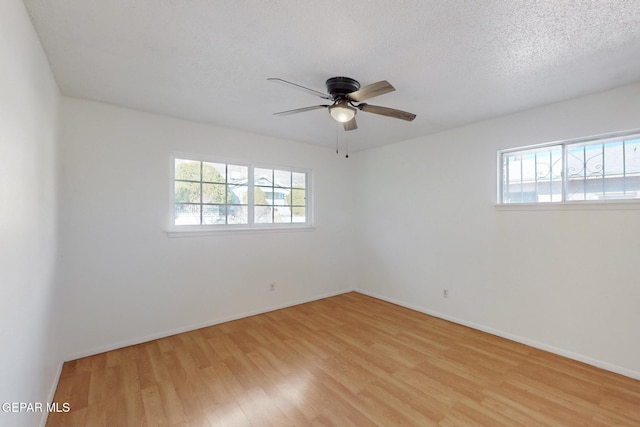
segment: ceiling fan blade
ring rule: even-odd
[[[354,118],[347,122],[343,123],[344,130],[347,131],[355,130],[358,128],[357,125],[355,117]]]
[[[327,108],[330,106],[328,105],[315,105],[317,106],[313,106],[290,110],[279,112],[274,113],[274,115],[282,116],[287,115],[310,111],[318,109]]]
[[[395,91],[395,89],[388,81],[384,80],[369,85],[347,95],[349,99],[359,102],[390,92]]]
[[[404,120],[411,121],[415,119],[416,115],[411,113],[391,108],[379,106],[371,105],[365,103],[357,106],[360,110],[370,113],[381,115]]]
[[[325,99],[331,100],[331,98],[328,94],[317,91],[313,89],[308,88],[295,83],[290,82],[279,78],[267,78],[267,80],[273,82],[297,89],[319,97]]]

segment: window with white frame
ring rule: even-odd
[[[174,156],[173,161],[173,224],[175,228],[204,229],[227,228],[241,228],[295,225],[310,225],[309,201],[310,185],[310,171],[281,168],[257,167],[249,165],[203,160],[186,156]]]
[[[640,199],[640,132],[621,134],[615,134],[594,138],[567,141],[539,146],[499,151],[499,186],[498,203],[503,204],[613,200]]]

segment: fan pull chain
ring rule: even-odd
[[[341,127],[340,124],[336,124],[336,154],[339,154],[339,139],[340,131]],[[349,141],[348,132],[344,132],[345,136],[345,149],[346,153],[345,158],[349,158]]]
[[[345,158],[349,158],[349,139],[348,132],[345,132],[345,143],[346,147],[345,148],[346,154]]]

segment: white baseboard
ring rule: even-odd
[[[47,399],[47,403],[52,403],[55,395],[62,371],[63,367],[64,361],[60,361],[56,372],[53,379],[52,385],[49,392]],[[43,411],[41,419],[39,425],[41,427],[45,427],[48,419],[48,411]]]
[[[133,345],[135,345],[154,340],[178,334],[243,318],[265,313],[302,304],[355,291],[352,287],[341,290],[304,299],[292,301],[282,304],[253,311],[240,313],[232,316],[217,318],[204,323],[186,326],[141,337],[122,341],[71,354],[65,357],[64,361],[70,361]]]
[[[629,369],[613,364],[595,359],[533,340],[515,335],[451,316],[430,310],[372,292],[361,289],[355,289],[356,292],[366,295],[426,314],[462,325],[513,341],[521,343],[529,346],[565,357],[609,371],[635,379],[640,380],[640,372]]]

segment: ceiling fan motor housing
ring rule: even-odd
[[[354,79],[347,77],[331,77],[326,82],[327,92],[331,95],[334,100],[345,98],[345,96],[360,89],[360,83]]]

